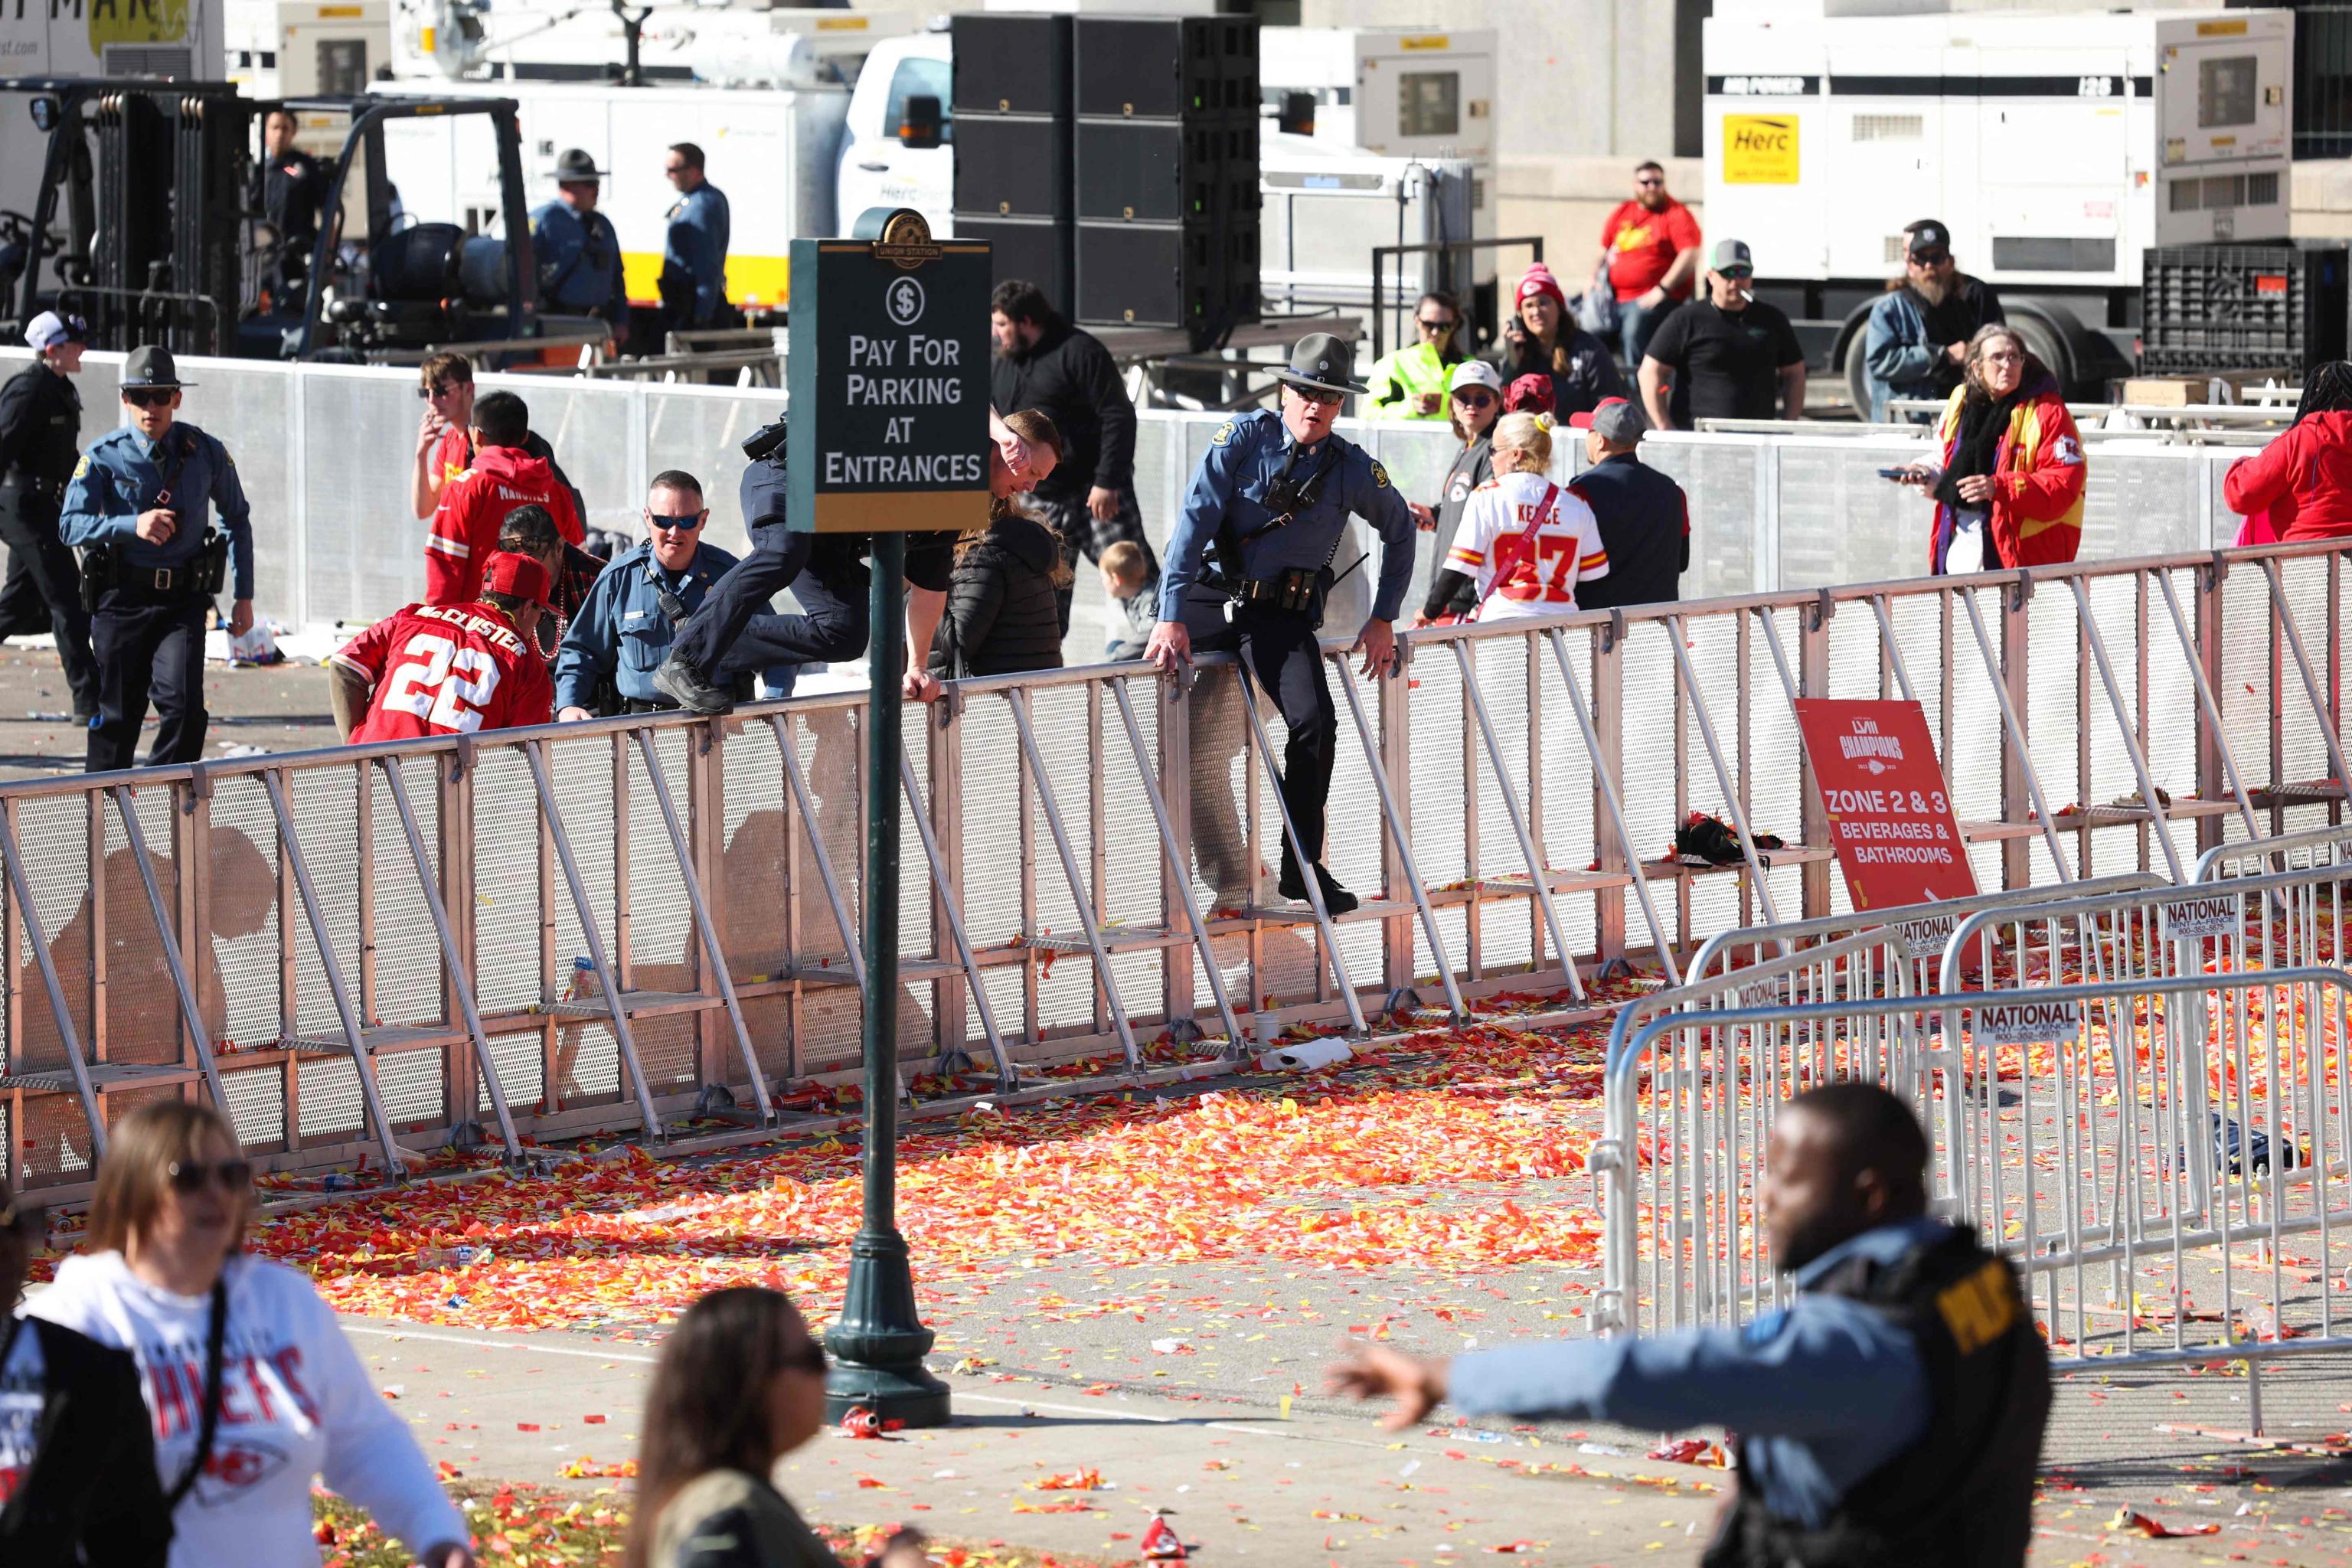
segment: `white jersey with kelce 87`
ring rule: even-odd
[[[1606,575],[1609,563],[1593,512],[1580,496],[1539,473],[1514,472],[1499,477],[1472,491],[1445,566],[1471,577],[1480,595],[1475,618],[1485,621],[1561,615],[1576,609],[1575,584]]]

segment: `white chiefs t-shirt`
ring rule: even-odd
[[[1538,473],[1515,472],[1499,477],[1472,491],[1445,565],[1472,578],[1481,595],[1477,618],[1483,622],[1566,614],[1576,608],[1575,584],[1607,575],[1608,560],[1594,515],[1583,499]]]
[[[400,1416],[384,1403],[331,1310],[303,1274],[278,1263],[238,1254],[226,1264],[226,1310],[218,1430],[209,1462],[174,1513],[169,1568],[317,1568],[320,1557],[310,1514],[312,1479],[368,1510],[379,1526],[413,1550],[467,1539],[467,1528]],[[152,1418],[159,1480],[169,1494],[197,1449],[205,1383],[211,1297],[184,1298],[147,1284],[132,1275],[119,1252],[70,1256],[26,1310],[134,1355]]]

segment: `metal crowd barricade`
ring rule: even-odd
[[[2309,868],[2327,865],[2352,865],[2352,826],[2334,826],[2229,842],[2205,851],[2192,868],[2191,880],[2200,882],[2280,869]]]
[[[1982,1164],[1973,1174],[1955,1166],[1956,1145],[1937,1146],[1932,1192],[2022,1272],[2027,1298],[2062,1369],[2235,1362],[2246,1364],[2252,1425],[2261,1430],[2261,1365],[2277,1358],[2352,1350],[2330,1288],[2337,1235],[2352,1219],[2341,1037],[2352,999],[2352,974],[2335,967],[2306,967],[1967,994],[1929,1004],[1912,996],[1659,1016],[1643,1027],[1609,1069],[1609,1133],[1591,1156],[1604,1181],[1607,1234],[1602,1326],[1616,1332],[1739,1322],[1784,1300],[1759,1207],[1763,1149],[1776,1108],[1805,1089],[1838,1077],[1874,1079],[1908,1100],[1927,1121],[1960,1121]]]
[[[1366,901],[1349,915],[1268,897],[1282,843],[1281,731],[1233,658],[1203,658],[1185,680],[1123,664],[954,683],[950,702],[910,714],[903,792],[923,851],[903,863],[901,1066],[920,1113],[990,1094],[1195,1077],[1259,1037],[1300,1026],[1364,1033],[1423,996],[1459,1017],[1496,993],[1567,994],[1560,1017],[1603,1016],[1584,986],[1612,964],[1715,988],[1710,1012],[1767,977],[1785,1001],[1916,985],[1883,934],[1738,982],[1717,973],[1740,945],[1835,946],[1906,912],[1845,912],[1793,717],[1794,698],[1911,694],[1927,712],[1987,903],[2125,891],[2233,833],[2332,831],[2344,800],[2332,695],[2343,660],[2342,548],[2320,544],[1772,594],[1405,634],[1401,674],[1368,680],[1326,643],[1343,727],[1330,798],[1330,865]],[[0,933],[8,942],[0,1079],[7,1174],[65,1203],[84,1190],[111,1110],[143,1093],[201,1093],[228,1106],[250,1150],[274,1169],[401,1164],[435,1145],[634,1131],[673,1151],[824,1125],[824,1087],[854,1072],[865,974],[856,938],[864,887],[863,698],[830,693],[704,721],[669,714],[0,787]],[[1730,866],[1676,864],[1674,830],[1691,811],[1721,813],[1742,846]],[[1971,912],[1969,900],[1911,921]]]

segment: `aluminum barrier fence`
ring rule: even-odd
[[[1925,1005],[1916,996],[1665,1016],[1645,1026],[1608,1073],[1609,1134],[1592,1152],[1609,1216],[1601,1322],[1612,1332],[1741,1322],[1785,1299],[1759,1208],[1762,1152],[1776,1108],[1805,1089],[1834,1078],[1865,1077],[1908,1099],[1931,1126],[1958,1124],[1963,1140],[1936,1144],[1933,1190],[2023,1273],[2029,1301],[2062,1369],[2242,1361],[2255,1430],[2261,1430],[2259,1367],[2268,1359],[2352,1350],[2328,1281],[2352,1257],[2343,1053],[2352,973],[2328,966],[2268,972],[1975,993]],[[1973,1177],[1958,1165],[1965,1152],[1981,1156]]]
[[[185,416],[226,441],[256,506],[258,613],[293,627],[368,623],[422,595],[424,529],[406,505],[419,408],[413,370],[191,358]],[[1654,434],[1643,443],[1642,459],[1677,479],[1690,496],[1693,563],[1680,584],[1686,599],[1839,585],[1926,571],[1928,516],[1925,502],[1877,477],[1878,468],[1917,458],[1924,432],[1850,435]],[[589,525],[635,536],[649,477],[670,467],[698,474],[714,500],[710,542],[739,552],[747,545],[734,500],[743,463],[739,442],[781,412],[779,392],[521,374],[483,377],[483,384],[519,391],[588,503]],[[2090,451],[2082,558],[2095,561],[2198,551],[2231,543],[2241,521],[2220,499],[2223,473],[2243,454],[2150,439],[2098,440]],[[1186,489],[1224,415],[1152,410],[1140,414],[1134,481],[1148,534],[1162,547],[1179,515]],[[1406,498],[1433,503],[1459,447],[1444,423],[1340,422],[1339,430],[1380,458]],[[121,355],[90,353],[80,377],[87,441],[116,417]],[[1101,589],[1091,572],[1076,584],[1082,623],[1066,647],[1073,664],[1099,657]],[[1334,626],[1361,620],[1373,573],[1360,570],[1340,586],[1331,611]],[[1556,476],[1566,479],[1584,464],[1581,441],[1556,443]],[[1341,548],[1345,561],[1373,546],[1360,523]],[[1415,566],[1415,605],[1433,565],[1425,548]],[[0,376],[13,373],[26,351],[0,348]]]
[[[1378,1012],[1419,1002],[1454,1012],[1499,990],[1567,990],[1628,956],[1679,982],[1681,956],[1718,931],[1843,911],[1788,697],[1918,693],[1982,887],[2178,874],[2174,863],[2252,827],[2297,831],[2337,820],[2343,798],[2332,701],[2289,724],[2284,712],[2335,692],[2347,618],[2340,548],[2290,547],[1678,605],[1408,634],[1404,676],[1369,682],[1333,658],[1339,720],[1331,868],[1369,900],[1349,916],[1274,901],[1281,723],[1243,700],[1236,666],[1208,659],[1184,682],[1125,664],[960,683],[948,704],[908,714],[907,796],[922,853],[907,855],[902,1049],[909,1068],[982,1066],[938,1093],[1025,1091],[1045,1066],[1108,1054],[1123,1076],[1205,1071],[1225,1039],[1309,1022],[1364,1030]],[[599,1129],[646,1128],[656,1141],[690,1112],[732,1110],[750,1136],[812,1116],[809,1080],[848,1078],[858,1046],[863,700],[836,694],[747,708],[723,721],[663,716],[10,785],[0,791],[6,1173],[27,1185],[79,1189],[115,1100],[200,1089],[226,1103],[257,1158],[293,1169],[478,1137],[505,1145]],[[1742,855],[1727,867],[1668,863],[1675,826],[1694,810],[1735,821]],[[2055,818],[2043,803],[2127,800]]]

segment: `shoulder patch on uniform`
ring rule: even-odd
[[[77,479],[85,477],[91,468],[90,458],[85,454],[79,458],[72,478]]]
[[[1237,429],[1236,421],[1228,420],[1218,427],[1212,437],[1212,445],[1222,446],[1228,444]]]
[[[1385,468],[1378,459],[1371,462],[1371,472],[1376,487],[1381,489],[1388,488],[1391,482]]]

